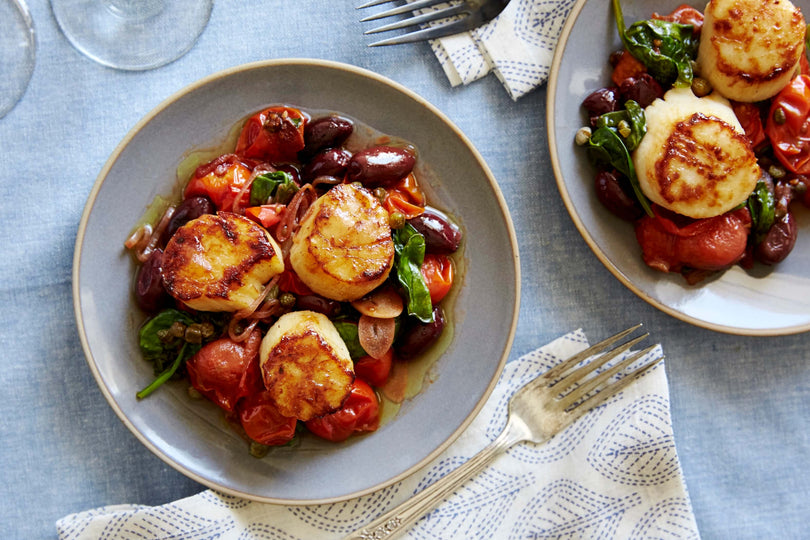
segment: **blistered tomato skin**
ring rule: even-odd
[[[714,271],[726,269],[740,261],[744,256],[751,225],[750,215],[746,207],[741,209],[711,218],[700,219],[681,228],[662,216],[653,217],[645,216],[636,223],[636,237],[643,251],[643,258],[646,264],[654,269],[665,272],[679,272],[685,268]]]

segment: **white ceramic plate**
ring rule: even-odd
[[[277,60],[238,67],[203,79],[172,96],[139,122],[118,146],[102,170],[92,190],[80,224],[76,246],[73,273],[74,304],[81,340],[91,369],[109,403],[128,428],[155,454],[188,476],[217,490],[257,500],[288,504],[332,502],[371,492],[401,479],[432,459],[452,442],[471,421],[493,389],[510,350],[517,321],[519,298],[519,264],[516,238],[504,201],[490,170],[466,137],[437,109],[407,89],[376,74],[348,65],[312,60]],[[222,413],[208,401],[188,399],[185,384],[168,384],[143,401],[136,401],[135,393],[153,378],[151,366],[141,358],[137,343],[137,328],[143,317],[134,304],[131,288],[135,267],[122,243],[156,195],[171,195],[177,167],[189,150],[217,147],[239,120],[269,104],[291,104],[310,110],[326,110],[344,113],[382,132],[412,141],[420,152],[420,165],[434,172],[438,181],[429,186],[446,208],[460,219],[466,236],[464,255],[467,269],[453,310],[454,332],[450,346],[434,365],[435,380],[376,432],[337,445],[309,437],[298,447],[274,449],[264,460],[250,457],[246,443],[225,424]]]
[[[644,300],[675,317],[701,327],[740,335],[778,335],[810,331],[810,212],[800,204],[794,204],[800,229],[797,243],[793,251],[783,263],[771,268],[760,266],[750,273],[736,266],[720,276],[693,286],[688,285],[680,275],[657,272],[645,266],[631,225],[613,216],[597,201],[593,187],[594,168],[588,163],[585,151],[574,143],[575,132],[588,121],[580,104],[592,91],[610,84],[609,52],[621,48],[611,3],[604,0],[580,0],[574,7],[564,28],[553,60],[547,98],[547,124],[552,163],[562,197],[576,226],[597,257],[620,281]],[[621,0],[626,25],[649,18],[652,12],[668,13],[683,2],[676,0]],[[810,0],[798,0],[797,5],[810,15]]]

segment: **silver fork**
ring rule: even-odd
[[[366,31],[365,34],[372,34],[419,25],[452,17],[454,18],[443,23],[372,43],[368,46],[392,45],[439,38],[455,34],[475,28],[495,18],[508,4],[509,0],[462,0],[452,5],[417,15],[413,15],[414,11],[435,6],[448,0],[417,0],[410,3],[363,18],[361,22],[376,20],[402,14],[410,14],[408,18]],[[372,0],[356,8],[362,9],[391,2],[392,0]]]
[[[638,324],[598,343],[566,360],[525,384],[510,398],[507,425],[495,440],[473,457],[408,500],[374,520],[361,529],[348,536],[343,540],[391,539],[405,532],[410,526],[440,503],[470,478],[484,470],[494,458],[517,443],[526,442],[542,445],[585,413],[623,389],[662,360],[663,356],[656,356],[613,382],[609,381],[655,349],[656,344],[629,355],[601,373],[594,372],[647,337],[648,332],[618,345],[616,344],[643,326]]]

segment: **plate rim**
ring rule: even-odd
[[[163,100],[139,120],[126,134],[107,158],[94,182],[83,209],[76,236],[71,274],[74,316],[84,357],[99,388],[118,418],[142,444],[165,463],[184,475],[207,487],[227,494],[265,503],[294,505],[326,504],[345,501],[384,489],[408,477],[432,461],[457,440],[479,413],[492,394],[511,353],[518,324],[521,300],[521,271],[519,245],[511,214],[498,182],[485,160],[473,143],[448,116],[437,107],[409,88],[379,73],[349,63],[313,58],[280,58],[246,63],[214,72],[181,88]],[[367,488],[331,497],[290,499],[281,497],[270,497],[235,489],[204,477],[188,467],[172,459],[142,433],[127,416],[105,383],[93,355],[85,326],[79,285],[81,273],[82,254],[87,226],[103,183],[123,151],[137,134],[159,114],[186,95],[212,82],[252,70],[282,67],[291,65],[333,69],[368,78],[392,88],[421,105],[448,127],[470,152],[487,178],[499,209],[512,254],[514,298],[508,332],[492,377],[478,401],[460,425],[439,445],[416,463],[390,478]]]
[[[570,13],[561,32],[551,63],[546,100],[546,114],[547,136],[551,163],[557,186],[569,215],[580,234],[599,261],[607,268],[609,272],[625,286],[644,301],[663,312],[679,320],[698,327],[723,333],[742,336],[781,336],[798,334],[810,331],[810,323],[773,328],[750,329],[716,323],[686,314],[654,298],[630,280],[607,256],[599,247],[580,217],[568,192],[559,159],[559,153],[556,137],[555,107],[560,67],[566,44],[583,8],[590,0],[577,0]]]

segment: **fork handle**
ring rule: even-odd
[[[459,467],[439,479],[409,499],[385,513],[359,530],[345,537],[344,540],[390,540],[407,531],[410,526],[440,503],[467,480],[484,470],[494,458],[525,438],[510,421],[495,440]]]

